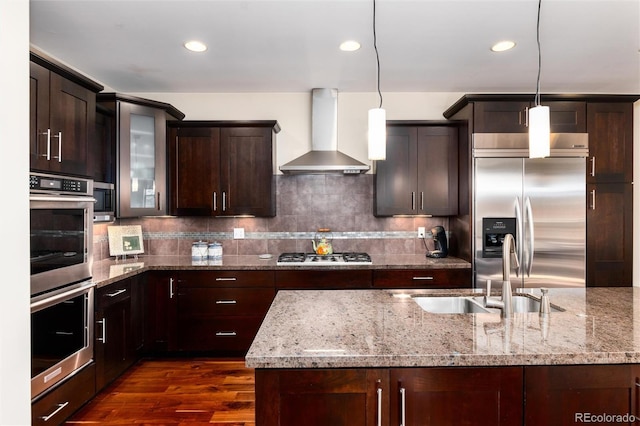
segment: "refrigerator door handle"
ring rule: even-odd
[[[534,250],[535,237],[534,236],[534,226],[532,208],[531,201],[528,196],[525,201],[525,214],[527,215],[528,229],[529,233],[528,242],[529,245],[528,250],[528,259],[526,269],[526,273],[528,277],[530,277],[532,269]]]
[[[520,205],[520,199],[516,195],[515,202],[516,230],[517,234],[516,239],[516,247],[517,253],[518,265],[516,269],[516,276],[519,276],[520,268],[523,267],[523,228],[522,215]]]

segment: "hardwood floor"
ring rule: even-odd
[[[253,369],[245,368],[243,360],[223,361],[208,359],[180,359],[154,360],[142,360],[100,393],[89,403],[67,421],[65,425],[131,425],[136,424],[234,426],[255,426],[255,378]]]

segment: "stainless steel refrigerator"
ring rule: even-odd
[[[512,268],[511,279],[513,288],[564,287],[583,287],[585,283],[586,217],[586,158],[588,154],[588,135],[583,133],[577,134],[552,134],[551,156],[546,158],[528,159],[528,134],[473,134],[473,155],[474,285],[479,288],[485,288],[487,279],[503,281],[502,259],[502,240],[507,233],[514,234],[519,268]]]

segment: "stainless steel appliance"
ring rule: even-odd
[[[31,397],[34,399],[57,383],[79,371],[93,360],[93,342],[94,288],[95,284],[90,281],[84,281],[56,290],[44,293],[31,299]]]
[[[279,255],[277,262],[277,266],[294,266],[298,265],[311,266],[326,266],[342,264],[357,265],[368,265],[372,264],[371,258],[367,253],[357,252],[334,253],[329,255],[320,255],[313,253],[297,253],[283,253]]]
[[[97,182],[93,181],[93,197],[95,200],[93,220],[95,222],[112,222],[115,218],[115,185],[112,183]]]
[[[92,235],[94,203],[92,181],[87,179],[43,174],[30,173],[30,242],[31,292],[32,296],[77,282],[89,279],[91,275],[93,244]]]
[[[551,157],[539,159],[529,159],[527,133],[519,134],[473,134],[473,208],[474,236],[473,241],[475,286],[485,288],[487,279],[502,281],[502,242],[506,234],[513,234],[516,241],[516,249],[520,267],[511,277],[513,287],[580,287],[585,285],[586,209],[586,157],[588,153],[588,134],[552,134]]]

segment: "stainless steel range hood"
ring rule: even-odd
[[[281,166],[280,170],[285,174],[345,174],[350,175],[364,173],[371,167],[337,150],[337,99],[338,93],[337,89],[312,89],[312,150],[305,154]]]

